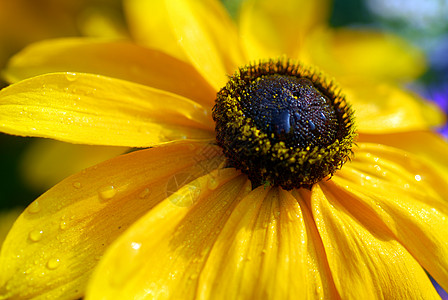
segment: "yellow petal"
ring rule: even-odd
[[[240,26],[241,41],[248,57],[251,61],[284,55],[293,58],[298,56],[304,41],[310,31],[315,27],[322,25],[327,19],[329,15],[329,1],[325,0],[310,1],[302,0],[285,0],[280,2],[269,0],[247,0],[242,5],[240,16]]]
[[[9,82],[15,82],[38,75],[56,72],[80,72],[96,74],[127,80],[181,95],[207,105],[213,105],[216,92],[205,81],[192,66],[167,55],[160,51],[137,46],[128,42],[78,38],[65,38],[38,42],[27,47],[12,58],[3,73]]]
[[[2,295],[1,299],[20,298],[30,299],[38,295],[46,299],[76,299],[83,295],[86,283],[93,269],[100,259],[106,248],[134,222],[157,204],[174,193],[185,184],[217,168],[223,161],[222,155],[218,148],[210,144],[184,141],[134,152],[113,159],[85,170],[64,180],[44,194],[29,206],[16,222],[4,243],[0,258],[0,288]]]
[[[364,134],[360,134],[358,138],[359,142],[366,142],[383,144],[404,150],[417,156],[435,169],[439,171],[440,176],[446,176],[448,173],[448,141],[432,131],[411,131],[413,132],[408,132],[376,135]]]
[[[199,278],[198,289],[198,298],[203,299],[336,299],[337,296],[325,258],[325,253],[308,209],[303,206],[303,200],[300,196],[294,197],[289,193],[278,188],[268,189],[264,187],[259,187],[243,199],[233,211],[229,219],[225,225],[208,258],[205,266]]]
[[[402,89],[393,84],[372,82],[359,79],[351,79],[345,78],[340,80],[343,92],[346,96],[348,101],[352,106],[355,112],[356,124],[358,130],[362,133],[370,133],[381,134],[406,131],[428,129],[434,126],[441,126],[445,121],[445,117],[442,111],[433,104],[421,98],[414,93]]]
[[[49,137],[67,142],[103,145],[144,147],[183,138],[213,138],[213,123],[208,111],[195,102],[174,94],[125,81],[101,76],[81,73],[52,73],[31,78],[9,86],[0,92],[0,128],[4,133],[28,136]]]
[[[243,62],[236,28],[219,0],[206,0],[202,1],[190,0],[165,0],[170,17],[171,25],[180,44],[189,59],[196,68],[209,83],[217,90],[221,89],[227,82],[227,75],[231,75],[235,72],[237,67]]]
[[[331,297],[332,285],[326,276],[327,269],[324,264],[323,251],[316,236],[316,229],[307,227],[305,223],[310,220],[310,212],[302,214],[298,201],[289,194],[278,189],[269,190],[261,187],[250,193],[250,185],[245,176],[235,177],[236,173],[227,169],[215,178],[214,191],[203,188],[209,184],[210,174],[191,183],[172,197],[181,197],[181,204],[186,200],[191,206],[181,207],[171,198],[164,201],[139,221],[111,247],[98,267],[89,286],[87,299],[132,299],[136,298],[183,299],[282,299],[302,297]],[[192,187],[202,190],[191,199]]]
[[[398,80],[402,81],[414,79],[420,75],[425,71],[426,63],[423,53],[415,47],[398,37],[394,35],[382,32],[370,30],[348,29],[328,29],[318,31],[308,37],[306,48],[306,53],[310,58],[311,63],[315,64],[333,76],[359,76],[371,78],[379,80]]]
[[[110,247],[95,272],[89,285],[87,293],[87,299],[167,299],[194,299],[197,287],[198,276],[219,233],[229,217],[226,211],[231,211],[238,201],[237,197],[246,195],[250,190],[250,184],[246,177],[233,169],[224,169],[211,173],[191,182],[179,190],[148,213],[137,222]]]
[[[243,60],[240,52],[238,37],[235,26],[220,2],[216,0],[197,1],[193,0],[161,0],[153,1],[131,0],[126,2],[131,22],[135,22],[137,30],[139,36],[146,36],[147,45],[162,50],[167,49],[168,53],[174,53],[179,57],[191,62],[207,81],[217,90],[223,87],[227,81],[226,74],[232,74]]]
[[[45,191],[63,179],[86,168],[121,154],[129,150],[129,148],[121,147],[97,146],[73,144],[66,143],[48,139],[36,139],[26,147],[20,163],[21,174],[27,184],[31,187],[38,191]]]
[[[325,249],[325,251],[335,284],[341,299],[439,299],[438,295],[422,267],[412,256],[405,247],[395,240],[395,236],[373,216],[371,216],[359,202],[357,198],[350,198],[330,181],[313,186],[310,206]]]
[[[162,51],[172,56],[184,61],[188,61],[188,59],[180,45],[170,24],[169,12],[167,10],[165,1],[155,0],[150,1],[144,0],[124,0],[123,3],[130,32],[134,40],[139,44]]]
[[[446,176],[441,176],[423,161],[401,150],[375,144],[360,143],[360,148],[355,153],[355,159],[341,170],[334,178],[334,182],[351,194],[351,197],[358,199],[359,205],[364,207],[362,217],[369,215],[376,219],[377,226],[386,227],[393,234],[393,238],[400,242],[429,273],[446,289],[448,288],[448,205],[446,199],[448,192],[448,181]]]

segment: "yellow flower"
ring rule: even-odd
[[[135,37],[145,48],[125,42],[72,39],[42,42],[31,46],[13,59],[6,71],[7,76],[21,79],[37,75],[0,91],[0,129],[8,134],[47,137],[75,143],[151,148],[130,153],[89,168],[64,180],[32,203],[18,219],[5,241],[0,258],[0,279],[2,298],[35,298],[74,299],[86,295],[87,299],[169,298],[258,299],[314,298],[333,299],[437,299],[437,294],[425,272],[431,274],[444,288],[448,288],[448,207],[444,198],[447,194],[448,145],[428,129],[444,121],[441,113],[414,95],[398,88],[398,82],[417,76],[423,65],[420,55],[395,37],[375,32],[322,29],[327,7],[323,1],[247,1],[242,8],[239,32],[217,1],[172,0],[158,1],[130,0],[125,3]],[[247,92],[234,78],[226,87],[227,76],[254,58],[276,59],[279,55],[314,63],[336,75],[355,113],[358,137],[353,158],[331,177],[312,184],[312,188],[283,188],[265,182],[253,184],[243,172],[225,166],[229,161],[216,144],[211,109],[221,88],[219,99],[233,101],[232,84]],[[328,82],[315,75],[316,85],[329,88],[324,93],[332,104],[344,102]],[[263,132],[242,126],[243,137],[263,136]],[[236,131],[241,111],[237,118],[230,123]],[[282,147],[277,153],[280,158],[289,150]],[[283,123],[278,135],[289,132]],[[295,78],[281,78],[294,86]],[[213,115],[220,118],[218,108]]]
[[[108,1],[107,5],[104,1],[91,0],[87,1],[83,0],[41,0],[37,6],[35,1],[25,0],[16,0],[14,1],[2,1],[0,13],[0,68],[4,67],[9,57],[30,43],[44,39],[66,36],[94,36],[122,38],[126,35],[122,16],[120,14],[121,1]],[[33,165],[24,162],[21,171],[27,185],[39,191],[44,191],[66,177],[87,167],[123,153],[126,148],[110,147],[97,147],[69,144],[47,139],[36,139],[26,147],[26,151],[24,161],[33,160]],[[0,87],[4,87],[5,83],[0,78]],[[56,151],[64,154],[54,155]],[[53,164],[51,168],[47,167],[49,163]],[[4,191],[0,196],[5,196]]]

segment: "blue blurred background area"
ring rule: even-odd
[[[415,82],[411,83],[410,88],[435,101],[447,112],[448,109],[448,0],[334,0],[331,21],[332,26],[337,27],[348,26],[377,28],[397,34],[423,49],[426,54],[429,66],[428,71]],[[88,22],[91,15],[98,11],[105,12],[103,22],[116,22],[120,23],[117,28],[125,27],[123,13],[118,0],[90,0],[94,7],[88,7],[87,12],[82,10],[84,1],[64,0],[58,1],[54,0],[16,0],[26,8],[27,2],[31,7],[24,10],[28,12],[24,16],[24,28],[17,27],[15,31],[11,32],[4,18],[0,24],[0,39],[7,35],[10,41],[0,43],[0,52],[3,56],[0,67],[5,65],[7,57],[12,55],[30,42],[44,38],[92,34],[94,35],[96,23]],[[25,151],[33,139],[0,134],[0,210],[6,210],[13,207],[24,207],[45,190],[32,188],[24,182],[20,166]],[[237,8],[242,0],[222,0],[233,17],[237,18]],[[22,32],[34,27],[41,29],[36,36],[30,36],[30,31]],[[8,6],[4,7],[3,0],[0,4],[4,15],[8,14]],[[40,15],[46,17],[33,19],[29,16]],[[14,21],[20,23],[19,14]],[[448,131],[445,127],[443,131],[448,137]],[[0,82],[0,86],[6,86],[6,82]],[[46,24],[36,24],[44,20]],[[49,3],[55,7],[48,7]],[[45,11],[41,13],[40,9]]]

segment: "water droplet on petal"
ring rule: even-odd
[[[28,206],[27,210],[30,214],[34,214],[38,213],[41,209],[39,202],[37,200],[33,202]]]
[[[47,263],[47,268],[51,270],[53,270],[59,267],[60,263],[60,260],[56,258],[51,258]]]
[[[78,78],[76,76],[78,75],[75,73],[67,72],[66,75],[66,79],[69,81],[74,81]]]
[[[173,194],[170,197],[171,202],[176,205],[182,207],[188,207],[192,205],[196,202],[197,198],[200,194],[201,190],[200,188],[194,185],[186,185],[181,189],[177,191]]]
[[[29,239],[34,242],[37,242],[42,239],[43,231],[41,230],[33,230],[29,232]]]
[[[73,187],[77,189],[81,188],[82,184],[79,182],[74,182],[73,185]]]
[[[141,243],[133,242],[131,244],[131,248],[133,248],[135,250],[139,250],[141,246]]]
[[[66,221],[61,221],[60,224],[60,228],[61,230],[65,230],[67,228],[67,224]]]
[[[101,199],[106,201],[111,199],[112,198],[116,195],[117,191],[113,185],[108,185],[110,186],[106,186],[100,189],[98,192]]]

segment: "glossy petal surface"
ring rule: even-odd
[[[79,38],[66,38],[43,41],[33,44],[27,47],[12,58],[3,73],[10,82],[14,82],[47,73],[62,72],[78,72],[95,74],[127,80],[181,95],[207,105],[212,105],[215,98],[215,92],[193,67],[160,51],[137,46],[129,42]]]
[[[15,298],[19,299],[36,297],[56,299],[74,299],[83,295],[86,283],[93,269],[100,259],[106,248],[134,222],[164,199],[172,195],[181,187],[198,177],[208,173],[219,166],[223,159],[219,149],[207,143],[187,142],[180,142],[134,152],[113,159],[85,170],[66,179],[51,189],[31,204],[19,218],[4,243],[0,258],[0,283],[3,299]]]
[[[309,210],[304,205],[304,199],[298,193],[294,198],[290,193],[277,188],[258,187],[243,199],[234,210],[224,228],[212,250],[199,280],[199,299],[337,299],[337,295],[325,257],[325,254]]]
[[[198,276],[220,231],[229,217],[226,211],[231,211],[236,204],[238,195],[242,196],[250,192],[250,184],[246,177],[233,169],[225,169],[213,172],[189,183],[161,203],[142,218],[110,248],[97,269],[88,290],[87,299],[150,299],[154,298],[165,299],[193,299],[197,288]]]
[[[355,159],[335,176],[334,182],[348,191],[354,197],[358,198],[364,208],[363,218],[371,218],[370,224],[386,227],[390,230],[393,239],[402,244],[425,269],[446,289],[448,281],[448,271],[445,267],[448,263],[448,205],[445,198],[448,193],[448,180],[441,176],[422,160],[404,151],[379,145],[363,143],[355,154]]]
[[[373,216],[365,213],[365,209],[355,199],[346,197],[343,192],[331,183],[319,183],[313,187],[310,206],[325,249],[326,255],[336,287],[342,299],[438,299],[438,295],[422,267],[412,256],[405,247],[396,240],[394,235]]]
[[[298,200],[290,194],[278,189],[265,189],[261,187],[251,192],[246,176],[237,177],[228,168],[215,178],[216,172],[196,180],[162,203],[144,217],[114,244],[101,263],[89,288],[88,299],[137,298],[184,299],[257,299],[261,298],[278,299],[296,299],[302,297],[312,299],[316,297],[333,298],[335,290],[323,258],[324,254],[315,227],[305,224],[312,220],[309,212],[302,213]],[[210,191],[209,185],[210,175],[214,180],[214,189]],[[189,205],[177,205],[185,202]]]
[[[49,137],[66,142],[118,146],[143,147],[184,138],[213,138],[212,130],[213,123],[208,111],[197,103],[177,95],[129,82],[102,76],[79,73],[53,73],[35,77],[9,86],[0,92],[0,127],[3,132],[26,136]]]
[[[417,156],[435,169],[439,171],[440,176],[445,176],[448,172],[448,144],[446,140],[436,133],[427,131],[413,131],[409,132],[375,135],[369,134],[359,134],[359,141],[382,144],[398,148],[411,153]]]

